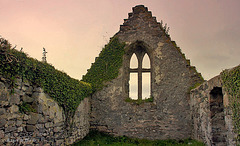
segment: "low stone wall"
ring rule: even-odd
[[[43,91],[40,87],[31,85],[27,82],[23,82],[19,79],[16,84],[16,88],[14,88],[14,93],[10,94],[11,89],[4,78],[1,78],[0,83],[0,140],[0,145],[13,144],[40,144],[60,145],[71,144],[76,141],[83,138],[89,131],[89,103],[88,98],[85,98],[78,107],[73,120],[73,128],[71,132],[67,131],[64,127],[65,116],[62,108],[51,98],[46,94]],[[29,105],[33,111],[24,113],[19,110]]]
[[[205,82],[201,85],[195,89],[191,91],[191,113],[193,120],[193,138],[202,141],[208,145],[236,145],[234,140],[236,136],[233,131],[233,127],[231,114],[231,110],[229,106],[228,96],[223,87],[221,81],[220,76],[216,76],[210,80]]]

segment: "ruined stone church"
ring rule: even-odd
[[[41,144],[62,145],[71,144],[83,138],[89,133],[89,129],[93,129],[116,136],[126,136],[135,138],[155,140],[178,139],[176,140],[191,138],[201,141],[208,145],[236,145],[236,139],[237,135],[233,127],[232,112],[229,106],[229,96],[227,91],[223,86],[223,82],[219,75],[208,81],[204,81],[202,77],[190,63],[180,49],[168,34],[168,29],[156,20],[152,15],[148,8],[142,5],[134,6],[132,12],[128,14],[128,19],[124,19],[124,23],[120,26],[120,30],[113,37],[118,38],[120,42],[125,43],[123,61],[116,78],[110,81],[106,82],[101,90],[97,90],[92,96],[83,100],[78,107],[73,118],[72,130],[67,131],[64,128],[65,117],[63,108],[39,87],[20,80],[16,83],[16,92],[12,95],[8,94],[9,86],[0,75],[0,113],[1,117],[0,126],[0,135],[1,139],[0,144],[11,144],[17,142],[20,144]],[[129,82],[131,74],[137,74],[137,100],[129,99],[130,95],[130,86]],[[150,75],[150,99],[143,98],[143,74],[146,73]],[[36,108],[36,112],[21,114],[18,108],[21,102],[25,102],[29,104],[34,104]],[[138,65],[134,68],[129,65],[134,55],[136,56]],[[150,64],[147,68],[143,64],[143,58],[148,57]],[[192,88],[198,85],[195,89]]]
[[[201,74],[196,71],[195,67],[190,65],[190,61],[186,59],[184,55],[174,41],[173,42],[167,33],[167,28],[160,24],[148,9],[142,5],[133,7],[133,12],[128,14],[128,19],[124,19],[124,23],[120,27],[120,31],[113,37],[118,37],[120,41],[126,43],[123,65],[120,69],[119,76],[113,80],[102,90],[95,93],[91,99],[91,118],[90,123],[92,128],[112,134],[120,136],[125,135],[131,137],[153,139],[183,139],[191,137],[204,142],[209,145],[233,145],[234,141],[234,135],[232,129],[231,117],[228,115],[228,109],[222,110],[228,105],[223,105],[223,100],[228,98],[222,90],[222,85],[219,77],[214,78],[208,82],[206,82],[197,89],[193,90],[190,98],[190,89],[195,85],[203,82]],[[129,82],[130,74],[134,72],[138,73],[138,99],[142,99],[142,75],[145,71],[150,73],[150,94],[154,102],[147,102],[140,104],[125,101],[129,96]],[[138,63],[138,67],[134,69],[130,67],[130,61],[134,53],[137,57]],[[148,56],[150,60],[150,68],[142,68],[143,56]]]

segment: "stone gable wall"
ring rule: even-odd
[[[153,139],[182,139],[191,137],[192,124],[190,113],[190,105],[189,88],[194,85],[197,81],[200,81],[199,74],[191,70],[191,68],[186,60],[178,49],[162,29],[160,25],[147,9],[146,7],[140,6],[133,7],[133,13],[129,13],[129,18],[124,20],[124,24],[120,26],[120,31],[114,36],[119,38],[119,40],[127,44],[125,49],[126,53],[124,56],[123,65],[120,70],[117,78],[107,83],[106,87],[94,94],[91,99],[91,128],[117,135],[125,135],[131,137]],[[124,101],[129,97],[128,91],[129,87],[129,64],[132,52],[136,48],[141,47],[146,50],[151,62],[151,95],[153,98],[153,102],[143,103],[139,105],[133,102],[128,102]]]
[[[72,132],[68,133],[64,127],[65,117],[62,108],[51,98],[46,94],[43,91],[40,87],[31,85],[27,82],[23,82],[19,79],[16,84],[16,88],[14,88],[14,94],[10,94],[10,89],[8,84],[5,79],[1,77],[0,84],[0,140],[0,145],[4,145],[8,144],[12,145],[14,144],[18,145],[22,144],[26,145],[29,144],[39,144],[62,145],[71,144],[76,141],[83,138],[89,131],[89,102],[87,97],[81,102],[76,111],[74,118],[74,122]],[[21,104],[24,102],[32,106],[32,108],[36,110],[36,112],[31,112],[23,113],[19,112]]]

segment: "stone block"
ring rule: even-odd
[[[12,105],[10,108],[10,113],[15,113],[19,111],[19,107],[16,105]]]
[[[36,128],[36,126],[32,125],[27,125],[26,128],[27,131],[30,132],[34,132]]]
[[[17,120],[16,123],[17,127],[18,126],[22,125],[23,121],[21,120]]]
[[[55,106],[55,102],[50,100],[49,101],[48,99],[47,104],[52,107]]]
[[[43,89],[39,87],[37,87],[33,89],[34,92],[43,93]]]
[[[22,98],[23,101],[27,103],[32,103],[34,100],[34,98],[27,96],[29,95],[24,95]]]
[[[31,117],[29,115],[25,114],[24,115],[23,120],[25,120],[25,121],[29,119]]]
[[[49,120],[47,118],[40,114],[39,113],[39,118],[38,123],[41,123],[42,124],[47,122]]]
[[[42,133],[43,133],[47,130],[44,128],[39,128],[39,132]]]
[[[0,139],[4,138],[5,135],[3,130],[0,130]]]
[[[10,133],[8,132],[16,131],[18,129],[14,126],[9,126],[5,128],[5,133]]]
[[[59,145],[64,145],[64,140],[56,140],[56,145],[61,146]]]
[[[7,119],[10,120],[20,118],[20,115],[18,114],[12,113],[7,115]]]
[[[43,112],[43,105],[42,104],[38,104],[38,108],[36,109],[37,113],[42,114]]]
[[[14,133],[13,136],[16,137],[20,134],[17,133]]]
[[[30,115],[31,116],[29,120],[26,122],[29,124],[36,124],[37,123],[39,118],[39,114],[31,112]]]
[[[64,125],[64,121],[58,123],[54,123],[55,128],[56,127],[60,127]]]
[[[6,112],[5,108],[0,108],[0,115],[2,115],[6,113]]]
[[[31,97],[34,99],[38,99],[38,98],[40,95],[40,93],[34,92]]]
[[[54,127],[53,131],[56,133],[61,131],[62,129],[62,127]]]
[[[5,126],[6,122],[7,123],[6,119],[1,119],[0,122],[0,128]]]
[[[0,101],[7,101],[8,99],[8,93],[4,91],[3,90],[0,94]]]
[[[48,128],[53,127],[53,123],[51,122],[47,122],[49,123],[45,123],[45,127]]]
[[[12,94],[9,96],[10,100],[9,99],[10,104],[19,104],[20,102],[20,95],[15,93],[13,94]]]
[[[28,86],[22,86],[21,90],[25,92],[27,90]]]
[[[17,130],[18,132],[22,132],[23,131],[23,127],[18,127]]]
[[[37,129],[44,128],[44,124],[36,124],[36,127]]]
[[[33,88],[34,87],[30,86],[26,89],[25,93],[29,95],[31,95],[33,92]]]
[[[9,121],[7,121],[7,126],[15,126],[16,124],[17,123],[13,120],[14,121],[11,120]]]
[[[25,94],[22,90],[18,89],[14,89],[14,93],[20,95],[21,96]]]

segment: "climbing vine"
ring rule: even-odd
[[[69,126],[76,109],[80,103],[84,98],[88,96],[92,93],[92,89],[90,84],[72,78],[65,73],[56,69],[51,65],[47,63],[40,62],[35,59],[28,57],[26,54],[11,47],[10,43],[6,40],[0,37],[0,75],[8,79],[14,90],[14,83],[17,78],[25,79],[29,81],[33,84],[41,86],[44,90],[44,92],[49,94],[55,101],[57,101],[60,106],[63,107],[66,118],[66,126]],[[22,106],[24,110],[26,106]]]
[[[119,70],[122,65],[125,44],[119,42],[118,38],[115,37],[110,40],[110,41],[102,50],[99,55],[100,56],[96,58],[95,63],[93,63],[91,67],[88,71],[86,75],[83,76],[82,80],[86,82],[91,83],[94,92],[95,91],[101,89],[104,85],[105,82],[110,81],[118,76]]]
[[[238,66],[230,70],[226,70],[221,73],[221,78],[223,82],[223,86],[224,86],[229,95],[229,99],[231,104],[232,113],[232,117],[234,122],[234,126],[237,134],[238,134],[237,139],[239,145],[240,143],[240,66]]]

